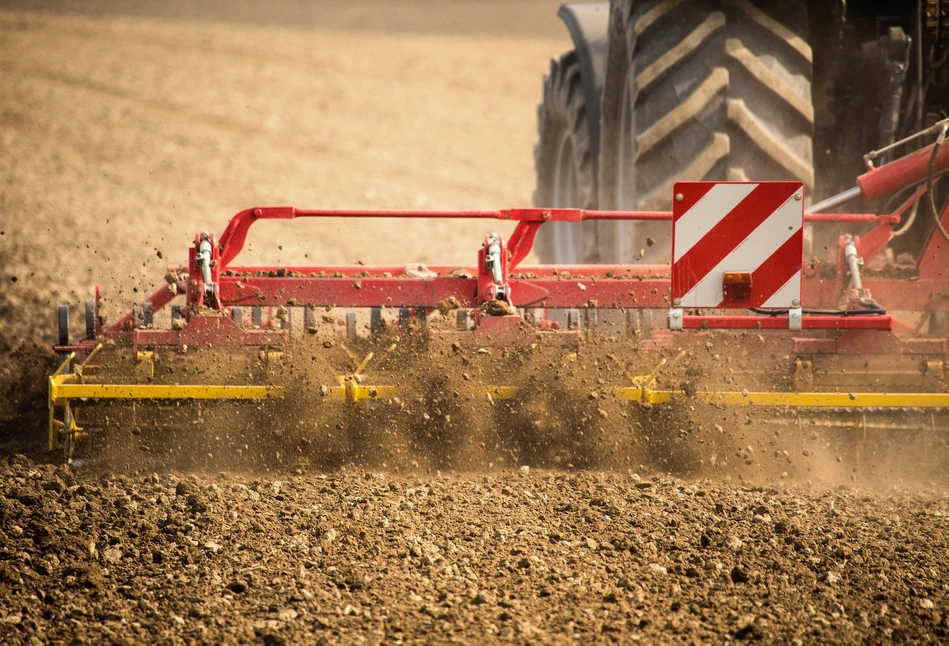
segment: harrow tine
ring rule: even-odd
[[[525,321],[533,326],[538,327],[540,323],[539,309],[535,308],[527,308],[525,311]]]
[[[356,313],[351,311],[346,313],[345,319],[346,327],[346,334],[347,338],[350,342],[354,342],[358,339],[358,334],[356,322]]]
[[[598,320],[597,317],[597,310],[593,308],[586,308],[584,311],[584,325],[586,329],[591,331],[596,329]]]
[[[244,327],[244,323],[243,308],[238,306],[233,307],[231,312],[232,320],[240,327]]]
[[[459,309],[456,314],[456,325],[459,331],[467,331],[469,328],[469,311],[466,309]]]
[[[61,346],[67,346],[70,344],[69,325],[69,305],[60,305],[58,309],[58,344]]]
[[[304,309],[304,328],[307,333],[314,334],[318,331],[317,323],[316,311],[313,306],[306,306]]]
[[[184,324],[182,312],[180,305],[175,304],[171,306],[171,312],[170,310],[171,320],[171,325],[172,329],[180,329]]]
[[[95,300],[91,299],[87,299],[85,302],[85,316],[86,338],[88,340],[94,340],[96,336],[96,309]]]
[[[370,331],[372,335],[379,335],[383,330],[383,326],[382,307],[372,307],[370,313]]]
[[[254,306],[252,309],[252,326],[258,329],[262,329],[264,325],[263,316],[263,311],[262,307],[258,306]]]

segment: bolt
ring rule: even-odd
[[[681,304],[681,299],[679,298],[675,298],[673,301],[673,305],[677,307],[679,307]]]
[[[258,217],[262,215],[262,210],[259,208],[255,208],[253,214]]]
[[[684,197],[685,196],[681,193],[677,193],[675,196],[675,200],[679,202],[683,201]]]
[[[802,194],[798,193],[797,192],[794,196],[795,201],[801,201],[802,199]]]
[[[542,214],[542,219],[545,220],[550,220],[552,214],[548,211],[543,211]]]
[[[679,318],[680,315],[679,312],[673,312],[672,315],[673,318]]]
[[[791,303],[792,305],[792,307],[798,307],[800,306],[800,302],[799,299],[793,299]]]
[[[791,317],[796,319],[799,318],[800,318],[801,314],[798,312],[796,311],[791,313]]]

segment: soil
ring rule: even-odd
[[[3,462],[0,637],[4,642],[141,643],[361,643],[514,641],[518,643],[629,642],[707,643],[733,639],[760,639],[770,643],[935,642],[946,638],[948,500],[942,493],[897,491],[872,495],[854,488],[755,487],[619,473],[520,471],[481,475],[460,473],[405,477],[351,470],[256,480],[233,475],[82,476],[68,469],[17,458]]]
[[[610,393],[676,350],[640,352],[611,337],[570,349],[491,350],[450,345],[420,351],[403,329],[379,342],[353,345],[354,360],[330,334],[295,344],[281,377],[313,388],[265,410],[239,405],[218,410],[137,411],[169,423],[163,432],[122,416],[121,432],[91,443],[84,463],[64,466],[46,452],[46,377],[54,368],[55,305],[72,304],[74,335],[81,332],[81,302],[102,284],[107,318],[114,318],[162,284],[166,265],[183,262],[197,231],[221,232],[231,214],[256,204],[338,208],[504,208],[530,204],[536,105],[548,59],[570,46],[553,2],[487,0],[312,3],[134,2],[91,0],[63,9],[57,3],[11,1],[0,12],[0,555],[0,643],[412,643],[715,642],[746,639],[782,643],[927,643],[947,640],[949,601],[947,447],[942,435],[880,430],[867,445],[853,442],[854,429],[821,427],[692,405],[636,412]],[[257,224],[242,257],[250,264],[366,263],[471,265],[486,231],[510,232],[510,225],[492,222],[405,223],[328,220]],[[735,387],[746,370],[761,372],[764,347],[709,339],[658,377],[660,385],[687,389],[719,381]],[[349,369],[371,349],[373,377],[418,393],[333,419],[316,386]],[[267,379],[254,364],[206,353],[194,379]],[[471,386],[516,383],[524,388],[515,398],[489,397]],[[916,423],[909,414],[887,422]]]

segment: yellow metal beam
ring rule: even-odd
[[[949,408],[949,393],[830,393],[808,392],[797,393],[763,392],[697,392],[692,397],[681,391],[661,390],[653,390],[637,387],[616,389],[615,395],[622,399],[639,403],[660,404],[676,401],[681,402],[693,402],[730,406],[746,406],[812,408]]]
[[[949,393],[849,393],[712,391],[696,393],[690,396],[680,390],[654,390],[639,386],[616,388],[613,393],[617,398],[635,403],[660,404],[675,402],[695,402],[717,405],[804,408],[949,408]],[[277,386],[170,385],[158,384],[100,384],[74,383],[74,375],[58,374],[50,378],[50,407],[72,399],[151,399],[250,400],[274,398],[285,395],[288,388]],[[355,379],[341,379],[339,385],[327,388],[324,393],[331,398],[354,403],[366,400],[389,399],[412,390],[401,386],[358,384]],[[485,386],[472,389],[494,400],[511,398],[520,390],[516,386]]]
[[[50,379],[50,403],[54,405],[62,401],[73,399],[199,399],[203,400],[216,399],[241,400],[264,399],[282,396],[286,391],[284,387],[270,386],[177,385],[143,384],[93,384],[71,383],[66,380],[70,375],[58,375]]]

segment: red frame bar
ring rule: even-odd
[[[668,221],[673,214],[662,211],[630,212],[606,212],[577,209],[525,209],[449,211],[387,210],[314,210],[289,207],[263,207],[244,210],[234,216],[213,248],[212,279],[218,287],[213,306],[223,308],[240,305],[257,306],[409,307],[435,309],[453,296],[461,307],[476,307],[485,299],[486,275],[481,257],[477,266],[458,271],[457,267],[428,267],[423,275],[411,275],[412,265],[382,266],[247,267],[230,265],[243,247],[250,227],[259,220],[305,217],[498,219],[518,222],[506,246],[505,282],[509,285],[515,307],[553,308],[669,308],[670,298],[669,265],[611,265],[517,266],[530,252],[536,232],[544,222],[579,222],[587,220]],[[938,301],[946,282],[938,259],[945,255],[941,239],[931,237],[921,256],[919,280],[881,279],[868,272],[863,283],[890,310],[949,309],[949,301]],[[926,192],[921,188],[893,213],[885,215],[865,214],[805,214],[806,222],[831,222],[875,225],[857,241],[862,252],[873,254],[885,247],[905,211]],[[186,293],[188,320],[205,297],[200,271],[195,261],[196,246],[190,249],[188,265],[171,271],[187,270],[189,280],[159,289],[146,300],[157,311],[180,293]],[[845,272],[839,259],[834,278],[822,279],[814,272],[805,272],[803,300],[805,307],[834,308],[844,287]],[[787,329],[787,319],[780,317],[732,316],[717,317],[684,317],[683,328],[692,329],[713,326],[729,329]],[[854,329],[893,330],[894,321],[888,317],[804,317],[803,328],[838,330]],[[131,312],[102,331],[112,335],[130,330]],[[905,332],[907,326],[899,322],[898,329]]]
[[[683,329],[745,329],[788,330],[788,317],[774,316],[685,316],[682,319]],[[862,316],[806,316],[802,316],[802,330],[877,330],[890,331],[893,327],[893,319],[889,316],[884,315]]]

